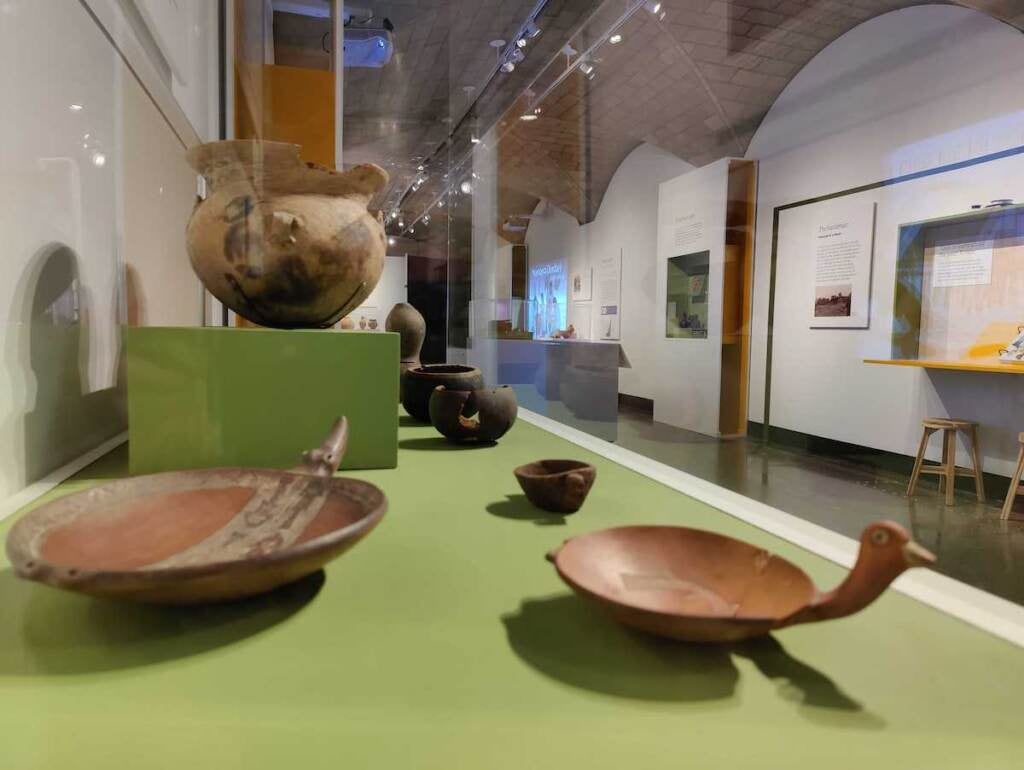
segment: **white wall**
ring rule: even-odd
[[[188,263],[184,245],[184,227],[195,197],[195,178],[183,161],[184,143],[128,69],[116,49],[79,2],[6,2],[0,32],[0,98],[4,108],[0,131],[0,256],[5,278],[0,283],[0,343],[4,364],[0,380],[0,501],[125,429],[123,364],[120,325],[127,322],[190,324],[201,323],[201,291]]]
[[[1019,32],[984,15],[950,6],[925,6],[894,12],[867,22],[828,46],[795,77],[760,126],[746,157],[759,160],[759,193],[755,261],[754,309],[749,413],[752,420],[763,420],[768,291],[774,207],[982,155],[1024,144],[1024,39]],[[865,365],[863,357],[889,357],[897,229],[901,223],[963,212],[974,204],[1005,196],[1024,200],[1024,160],[1014,158],[859,194],[858,199],[878,203],[870,328],[866,330],[811,330],[807,323],[807,259],[798,246],[797,232],[810,208],[782,213],[775,312],[771,423],[785,428],[906,454],[915,453],[923,416],[948,414],[980,421],[985,470],[1009,474],[1017,433],[1024,428],[1024,392],[1016,376],[933,372],[914,369]]]
[[[542,202],[535,211],[525,235],[530,265],[566,259],[568,273],[595,266],[602,255],[622,252],[621,344],[632,365],[630,369],[620,369],[619,392],[646,398],[654,398],[658,376],[657,365],[658,357],[655,334],[659,317],[657,295],[657,237],[659,184],[693,169],[690,164],[652,145],[641,144],[625,158],[612,178],[594,221],[581,227],[572,216],[552,205]],[[583,336],[593,340],[591,303],[574,303],[569,300],[568,322],[574,324]]]
[[[654,417],[656,421],[711,435],[719,434],[722,350],[722,328],[725,244],[726,202],[728,191],[729,159],[724,159],[661,183],[659,193],[656,294],[649,311],[653,318],[650,331],[656,356],[656,376],[652,384],[654,395]],[[703,339],[666,338],[667,261],[670,257],[705,251],[709,251],[707,337]],[[681,227],[690,233],[684,246],[679,243],[677,234]]]

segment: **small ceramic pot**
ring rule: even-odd
[[[445,437],[455,442],[495,442],[511,428],[517,417],[517,400],[513,389],[508,386],[470,391],[449,390],[444,386],[437,386],[434,391],[429,402],[429,412],[432,425]],[[468,411],[477,413],[477,419],[466,418],[463,414]]]
[[[430,423],[429,401],[436,386],[443,385],[447,390],[460,391],[480,390],[484,385],[482,373],[478,368],[464,365],[441,364],[416,367],[405,372],[401,381],[401,401],[406,412],[417,421]],[[471,417],[476,413],[472,405],[467,404],[462,416]]]
[[[515,468],[514,474],[520,486],[527,497],[534,505],[544,510],[559,513],[573,513],[581,507],[596,478],[596,467],[583,462],[573,460],[552,459],[538,461]]]

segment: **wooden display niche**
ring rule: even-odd
[[[719,431],[722,436],[745,435],[747,430],[747,415],[750,339],[749,335],[753,284],[754,225],[756,206],[756,162],[736,160],[729,162],[727,194],[726,229],[724,257],[722,332]]]
[[[865,359],[866,363],[973,372],[1024,374],[1024,366],[1000,361],[998,355],[1024,324],[1024,204],[985,208],[957,215],[904,224],[899,229],[891,359]],[[992,240],[993,249],[991,281],[987,284],[935,287],[932,280],[934,248],[938,244]]]

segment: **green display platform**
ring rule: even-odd
[[[319,445],[337,415],[347,415],[351,430],[343,469],[395,468],[397,460],[397,424],[399,335],[386,333],[220,328],[131,328],[127,330],[127,369],[131,473],[140,474],[187,468],[226,466],[289,467],[296,463],[302,451]]]
[[[241,604],[188,609],[163,609],[105,603],[20,581],[0,566],[0,674],[1,766],[18,770],[227,769],[518,770],[710,770],[860,768],[950,770],[1020,768],[1024,754],[1020,734],[1024,651],[892,591],[854,618],[787,629],[763,641],[728,647],[705,647],[654,640],[623,630],[567,590],[543,555],[568,536],[625,523],[670,523],[709,528],[757,543],[803,566],[822,587],[838,582],[842,568],[520,421],[496,448],[458,449],[447,444],[428,427],[400,427],[399,468],[352,473],[385,489],[391,508],[376,531],[317,578]],[[598,480],[582,511],[563,520],[539,513],[524,503],[510,469],[533,458],[566,456],[589,460],[598,466]],[[59,494],[126,472],[125,454],[105,458],[59,490]]]

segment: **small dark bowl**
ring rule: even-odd
[[[478,368],[464,365],[441,364],[419,366],[403,373],[401,379],[401,401],[406,412],[416,420],[426,423],[430,422],[429,404],[432,393],[437,386],[442,386],[451,391],[470,391],[482,389],[484,385],[482,373]],[[463,416],[471,417],[476,411],[470,411]]]
[[[581,507],[596,479],[596,467],[580,461],[560,459],[548,459],[526,464],[515,469],[514,474],[520,486],[527,497],[533,504],[541,509],[557,513],[573,513]]]

